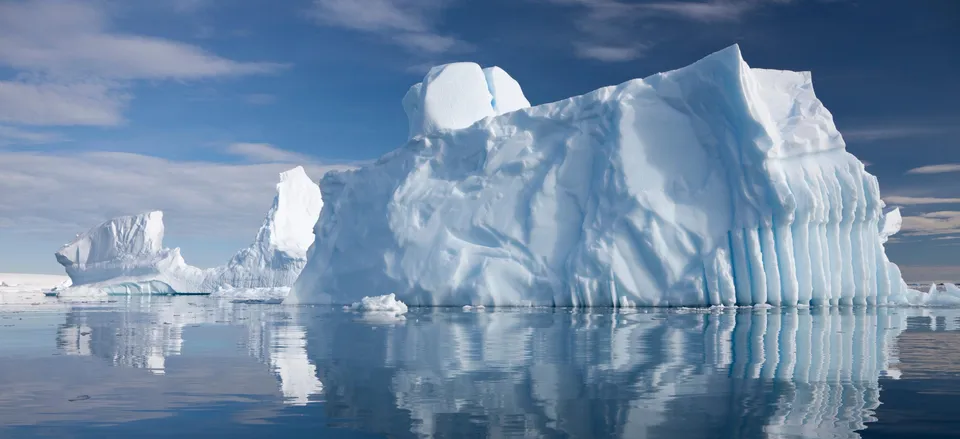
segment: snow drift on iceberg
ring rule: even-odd
[[[179,248],[167,249],[162,246],[164,227],[160,211],[116,218],[103,223],[80,235],[56,253],[57,261],[64,266],[73,283],[73,287],[60,291],[59,295],[124,294],[146,294],[196,292],[211,292],[222,289],[266,288],[287,287],[293,283],[306,262],[306,252],[314,239],[312,228],[316,222],[323,204],[319,187],[308,177],[301,166],[280,174],[276,197],[253,244],[237,253],[225,266],[208,269],[202,269],[188,265],[181,256]]]
[[[684,68],[631,81],[561,101],[497,115],[485,98],[490,89],[473,68],[456,67],[455,80],[442,82],[437,75],[454,67],[436,68],[403,101],[411,122],[411,140],[403,147],[360,169],[327,174],[321,183],[325,202],[307,264],[285,302],[349,304],[368,294],[391,292],[408,305],[591,306],[634,306],[882,304],[905,300],[906,287],[896,266],[887,257],[882,244],[897,222],[884,218],[877,180],[847,151],[830,113],[815,96],[810,73],[749,68],[735,45]],[[456,120],[440,120],[430,102],[456,113]],[[466,114],[476,122],[466,127]]]

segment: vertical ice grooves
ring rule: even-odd
[[[728,232],[728,239],[731,252],[731,264],[735,289],[736,301],[737,305],[750,305],[752,296],[750,285],[750,274],[746,265],[746,261],[744,253],[742,230]]]
[[[732,285],[735,304],[768,304],[776,306],[812,305],[817,306],[862,306],[888,303],[890,297],[901,293],[904,288],[896,266],[887,259],[878,237],[880,205],[875,178],[866,173],[854,162],[837,165],[823,165],[813,162],[812,166],[802,166],[788,173],[777,167],[771,167],[778,175],[769,177],[776,182],[775,207],[766,212],[752,212],[760,216],[739,219],[755,226],[735,227],[727,233],[727,238],[708,262],[705,258],[703,271],[706,302],[712,305],[729,303],[724,281]],[[724,265],[729,260],[728,270]]]

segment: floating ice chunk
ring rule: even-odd
[[[286,300],[292,303],[351,303],[365,291],[395,291],[398,299],[414,305],[562,306],[863,305],[907,302],[911,293],[883,248],[883,233],[893,233],[897,210],[883,217],[878,181],[848,152],[830,114],[814,93],[810,73],[755,69],[746,64],[735,45],[685,67],[552,103],[493,116],[490,91],[481,88],[482,70],[475,65],[454,64],[435,69],[403,100],[413,128],[424,127],[405,146],[358,170],[328,174],[321,183],[327,203],[336,206],[320,216],[308,262]]]
[[[371,297],[363,297],[360,302],[356,302],[350,305],[349,309],[361,312],[383,312],[398,315],[402,315],[408,313],[408,308],[406,304],[396,298],[395,293],[391,294]]]

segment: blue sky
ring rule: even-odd
[[[168,246],[181,246],[187,262],[202,266],[220,265],[253,238],[272,197],[278,172],[302,163],[315,178],[332,167],[374,159],[404,143],[407,127],[400,101],[409,86],[419,81],[430,66],[455,60],[500,66],[518,80],[534,106],[684,65],[736,42],[753,67],[812,71],[817,94],[833,114],[851,152],[869,164],[868,170],[879,177],[884,199],[905,209],[905,232],[888,246],[891,258],[902,265],[908,278],[960,278],[960,153],[955,140],[960,132],[960,83],[960,3],[949,1],[742,0],[629,2],[625,0],[301,0],[274,2],[259,0],[89,0],[84,2],[0,0],[0,248],[0,272],[59,273],[53,252],[79,232],[113,216],[155,209],[164,209]]]

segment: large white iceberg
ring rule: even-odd
[[[881,304],[904,301],[907,289],[895,264],[888,261],[882,242],[896,222],[885,220],[877,181],[846,148],[830,114],[814,94],[810,73],[749,68],[737,46],[731,46],[684,68],[600,89],[577,97],[497,115],[486,102],[477,72],[459,74],[460,83],[477,83],[473,88],[442,83],[435,97],[436,75],[452,68],[436,68],[403,99],[411,122],[411,139],[403,147],[360,169],[327,174],[321,183],[325,202],[307,264],[285,302],[350,304],[368,295],[391,293],[408,305],[583,306],[632,306]],[[434,124],[430,101],[479,120],[469,126],[461,119]]]
[[[55,255],[72,280],[73,286],[58,293],[62,296],[83,296],[105,294],[141,294],[210,292],[221,290],[288,287],[294,282],[305,264],[307,250],[314,240],[312,229],[318,218],[323,204],[319,187],[308,177],[301,166],[280,174],[276,197],[253,244],[237,253],[226,265],[210,269],[202,269],[186,264],[179,248],[169,249],[162,246],[164,227],[160,211],[116,218],[96,226],[59,250]]]

